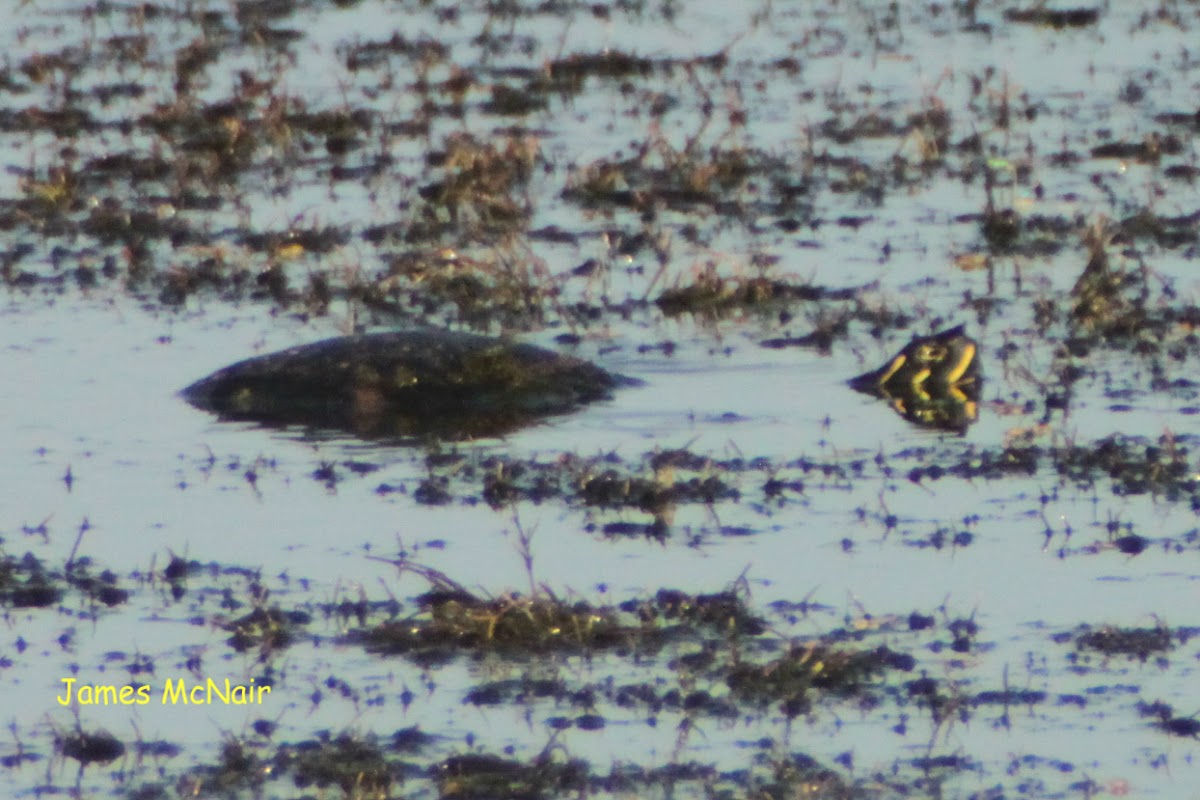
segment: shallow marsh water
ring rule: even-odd
[[[323,786],[326,796],[763,796],[894,797],[1200,797],[1195,738],[1196,588],[1195,326],[1197,230],[1195,3],[1099,6],[1095,21],[1067,28],[1018,22],[1003,4],[767,3],[735,17],[723,4],[363,4],[22,4],[0,38],[10,56],[0,91],[0,241],[5,253],[0,330],[0,534],[7,557],[31,553],[53,570],[83,555],[132,593],[109,609],[72,591],[43,608],[6,601],[0,688],[13,728],[0,777],[15,795],[61,790],[87,796],[287,795],[321,778],[271,778],[269,744],[380,737],[414,725],[434,740],[388,765],[392,782]],[[174,395],[182,386],[234,360],[343,332],[426,323],[506,333],[576,353],[645,382],[612,400],[499,439],[424,448],[215,422]],[[403,554],[484,596],[547,591],[600,605],[651,597],[662,588],[705,594],[731,587],[768,628],[755,636],[679,637],[659,646],[528,654],[481,646],[444,661],[369,654],[351,634],[390,617],[381,607],[362,620],[328,611],[337,602],[396,600],[405,619],[427,583],[389,563]],[[982,418],[961,437],[915,429],[844,381],[887,360],[910,336],[962,321],[980,342],[985,379]],[[844,693],[811,689],[802,712],[737,696],[723,658],[766,664],[795,644],[883,648],[913,657]],[[66,676],[101,685],[211,678],[273,682],[265,706],[58,706]],[[665,290],[718,278],[730,285],[756,276],[851,293],[849,299],[783,300],[668,317],[651,302]],[[587,762],[586,778],[480,789],[455,774],[454,756],[494,753],[523,764]],[[620,483],[716,479],[725,490],[706,503],[684,492],[654,508],[587,493],[608,468]],[[289,645],[240,651],[229,644],[231,620],[273,605],[303,616]],[[109,731],[130,748],[124,757],[80,770],[55,747],[76,728]],[[490,474],[549,466],[560,488],[537,501],[515,472],[516,499],[491,508],[483,495]],[[1171,648],[1129,654],[1091,649],[1084,635],[1108,626],[1166,631]],[[1099,224],[1115,285],[1084,309],[1085,228]],[[832,330],[827,348],[760,346],[764,340]],[[195,561],[180,599],[164,575],[173,556]],[[617,702],[612,687],[650,686],[657,703]],[[1023,225],[1013,240],[987,226],[1010,207]],[[1034,452],[1032,472],[978,464]],[[239,774],[227,752],[233,741],[261,760]],[[1128,465],[1105,460],[1113,435],[1130,444]],[[613,778],[637,768],[665,771],[631,786]],[[166,741],[181,753],[139,754],[137,743]],[[1123,143],[1126,158],[1093,158],[1094,147]],[[687,451],[673,468],[650,463],[672,450]],[[220,763],[227,782],[196,776]],[[533,533],[527,570],[519,532]]]

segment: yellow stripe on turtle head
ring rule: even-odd
[[[902,353],[895,357],[891,363],[886,367],[877,380],[877,384],[881,386],[887,383],[904,365],[907,361],[907,357]]]
[[[945,381],[952,384],[958,382],[970,367],[974,360],[976,352],[976,346],[973,342],[967,341],[964,345],[960,354],[958,362],[946,373]]]
[[[913,375],[911,379],[910,385],[904,388],[912,393],[914,397],[921,401],[928,402],[931,398],[929,391],[925,389],[925,384],[931,375],[931,371],[927,366]]]

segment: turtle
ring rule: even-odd
[[[978,343],[965,333],[965,326],[960,325],[930,335],[916,337],[884,366],[851,379],[848,383],[853,389],[886,400],[901,416],[920,426],[962,432],[978,418],[978,404],[983,377],[978,358]]]
[[[418,329],[336,337],[244,360],[217,371],[183,389],[181,395],[193,406],[216,414],[220,419],[252,421],[271,426],[297,425],[346,431],[362,436],[389,435],[458,438],[499,435],[546,416],[570,412],[590,402],[610,398],[614,389],[637,381],[607,371],[587,361],[530,344],[505,339],[447,330]]]

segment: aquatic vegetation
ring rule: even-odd
[[[592,607],[584,603],[565,603],[554,598],[516,596],[485,600],[462,594],[447,596],[442,593],[432,593],[422,599],[422,614],[418,617],[385,623],[362,634],[363,645],[370,653],[395,654],[413,652],[416,657],[427,658],[425,654],[457,649],[494,648],[531,652],[559,649],[586,649],[610,647],[627,643],[634,629],[621,626],[609,611]]]
[[[364,798],[392,796],[391,785],[402,780],[396,765],[389,763],[385,749],[372,739],[343,734],[331,740],[305,742],[279,748],[273,759],[273,766],[291,771],[298,789],[313,786],[323,790],[332,785],[342,790],[344,797]]]
[[[664,290],[654,302],[667,317],[688,313],[702,315],[720,315],[743,309],[769,311],[800,302],[826,300],[853,300],[857,292],[852,289],[837,290],[764,277],[742,277],[725,279],[710,267],[702,272],[692,283]]]
[[[819,692],[854,695],[870,684],[876,676],[890,669],[913,670],[914,662],[911,656],[893,652],[886,647],[866,651],[838,648],[824,645],[797,646],[783,657],[763,665],[741,665],[729,671],[727,682],[735,694],[755,702],[778,701],[786,715],[795,716],[810,712],[813,696]]]
[[[79,594],[97,609],[101,607],[112,608],[128,602],[130,591],[121,585],[120,578],[107,568],[94,575],[92,559],[84,558],[71,561],[61,568],[51,567],[29,552],[19,559],[0,550],[0,605],[12,608],[44,608],[57,605],[72,596],[67,592]]]
[[[244,652],[258,647],[264,661],[275,651],[284,649],[292,643],[297,634],[309,620],[307,615],[299,612],[285,613],[277,606],[266,607],[258,606],[247,614],[226,623],[223,627],[232,634],[228,642],[237,652]]]

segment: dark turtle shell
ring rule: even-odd
[[[962,325],[927,336],[914,338],[905,348],[884,366],[851,379],[850,386],[856,390],[888,401],[895,411],[911,422],[920,426],[961,432],[978,419],[978,403],[983,380],[977,356],[978,344],[966,334]]]
[[[568,412],[587,402],[610,397],[613,388],[631,381],[585,361],[535,346],[471,334],[433,330],[416,330],[334,338],[242,361],[218,371],[184,389],[181,394],[191,404],[226,419],[254,421],[273,426],[297,425],[344,430],[359,435],[430,435],[453,438],[502,434],[543,416]]]

